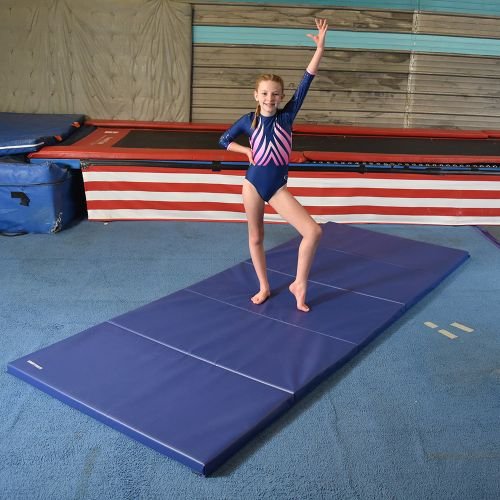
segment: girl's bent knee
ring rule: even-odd
[[[264,241],[264,236],[263,232],[258,231],[250,233],[249,234],[249,245],[252,246],[262,246]]]
[[[313,241],[318,243],[322,235],[322,229],[320,225],[316,223],[314,223],[314,224],[311,228],[309,234],[309,238]]]
[[[323,230],[321,226],[318,224],[316,224],[316,232],[317,232],[316,236],[318,240],[322,237]]]

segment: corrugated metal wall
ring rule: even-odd
[[[328,5],[341,4],[342,8],[324,8],[315,0],[301,3],[309,6],[294,7],[293,2],[277,2],[273,5],[228,5],[199,2],[193,4],[193,65],[192,120],[199,122],[230,122],[254,106],[252,91],[255,77],[261,72],[274,72],[282,75],[287,83],[287,94],[291,94],[314,49],[305,34],[312,30],[314,17],[328,17],[331,27],[327,47],[320,71],[298,119],[302,122],[375,126],[465,128],[500,128],[500,17],[494,17],[491,13],[497,14],[494,2],[482,2],[482,15],[470,14],[470,9],[478,10],[478,3],[463,14],[466,2],[430,1],[429,0],[332,2]],[[452,8],[460,13],[445,12]],[[373,9],[359,8],[368,5]]]

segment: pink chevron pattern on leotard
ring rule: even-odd
[[[292,137],[279,123],[275,122],[273,128],[273,132],[270,138],[266,139],[262,120],[252,134],[250,142],[253,153],[253,157],[255,164],[264,166],[270,163],[279,166],[283,166],[288,164],[292,148]]]

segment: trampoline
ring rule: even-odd
[[[287,288],[294,275],[298,240],[294,239],[267,252],[267,265],[273,296],[264,305],[256,306],[249,299],[249,286],[256,285],[253,267],[247,260],[200,282],[9,363],[8,371],[43,391],[205,475],[211,474],[255,435],[356,354],[470,257],[468,252],[378,233],[346,225],[329,223],[324,226],[323,235],[310,276],[308,299],[313,311],[306,314],[296,310],[294,300]]]
[[[450,224],[500,224],[500,131],[476,131],[420,129],[385,129],[297,125],[294,134],[294,150],[291,157],[289,187],[317,221]],[[82,169],[89,220],[144,220],[159,219],[245,221],[245,216],[240,195],[246,164],[242,156],[219,148],[218,140],[226,125],[109,121],[87,121],[84,128],[59,145],[47,147],[31,155],[32,161],[51,160]],[[271,208],[266,207],[266,221],[281,221]]]

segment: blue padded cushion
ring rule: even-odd
[[[68,168],[45,161],[36,164],[0,161],[0,233],[6,234],[39,233],[52,233],[60,231],[73,219],[75,211],[74,203],[72,197],[72,176]]]
[[[52,145],[68,137],[84,122],[85,116],[80,114],[40,114],[12,113],[2,112],[0,115],[0,156],[23,154],[36,151],[45,146]]]

